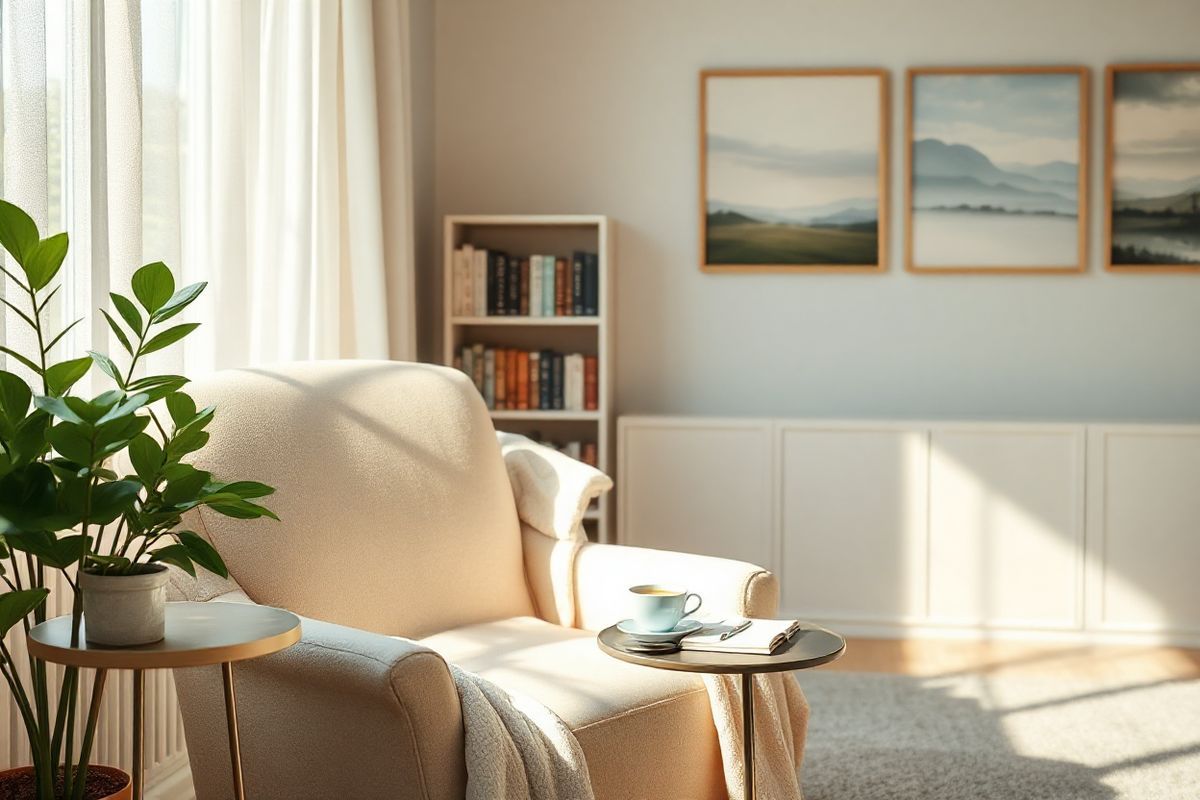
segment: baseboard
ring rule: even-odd
[[[1170,646],[1188,648],[1200,648],[1200,634],[1163,631],[1098,631],[1009,629],[973,627],[948,627],[913,624],[886,624],[851,622],[840,622],[836,620],[810,620],[848,637],[891,639],[938,639],[972,641],[1024,641],[1078,645]]]
[[[162,765],[155,770],[149,777],[145,793],[146,800],[195,800],[195,793],[188,759],[185,753],[170,763]]]

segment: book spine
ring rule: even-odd
[[[543,275],[542,260],[541,255],[532,255],[529,259],[528,304],[528,314],[533,317],[543,317],[543,296],[542,279]]]
[[[529,258],[522,258],[519,263],[520,278],[519,289],[519,314],[523,316],[530,316],[530,296],[531,266]]]
[[[495,252],[490,252],[488,256],[488,266],[489,270],[488,283],[488,303],[489,313],[493,315],[501,315],[502,294],[500,281],[502,254]]]
[[[570,302],[573,315],[580,316],[584,315],[584,253],[578,251],[573,254],[571,272]]]
[[[588,442],[583,445],[581,460],[590,466],[594,467],[598,467],[598,449],[595,442]]]
[[[481,396],[484,392],[484,346],[481,344],[476,344],[472,346],[474,372],[473,370],[472,379]]]
[[[530,406],[529,363],[529,352],[522,350],[517,353],[517,410],[529,410]]]
[[[591,411],[598,410],[598,356],[585,356],[584,361],[584,409]]]
[[[459,362],[461,366],[461,370],[468,376],[472,376],[474,371],[474,350],[469,346],[463,346],[460,351]]]
[[[521,283],[520,278],[520,267],[518,259],[511,257],[508,260],[508,291],[506,301],[506,313],[509,315],[517,315],[520,311]]]
[[[577,411],[583,411],[585,403],[584,398],[585,393],[584,380],[584,358],[582,354],[573,354],[571,365],[572,379],[572,386],[571,409]]]
[[[496,405],[495,390],[495,351],[491,348],[486,348],[484,352],[484,393],[485,405],[490,409],[495,409]]]
[[[555,259],[555,316],[564,316],[568,314],[567,305],[567,264],[566,259],[561,257]]]
[[[542,408],[541,401],[541,389],[540,385],[541,369],[540,365],[541,357],[540,351],[530,351],[529,356],[528,381],[529,385],[529,406],[531,410],[538,410]],[[539,263],[538,270],[541,268]]]
[[[582,443],[576,440],[574,441],[569,441],[564,445],[563,452],[566,455],[577,460],[581,460],[582,450]]]
[[[496,273],[496,279],[494,279],[494,289],[492,295],[492,313],[502,318],[504,314],[504,297],[508,296],[509,286],[509,259],[502,253],[493,253],[492,268]]]
[[[512,410],[518,409],[519,376],[518,353],[514,347],[507,350],[506,367],[506,408]]]
[[[599,314],[599,272],[598,253],[585,253],[584,293],[584,315],[595,316]]]
[[[498,348],[495,356],[494,379],[494,403],[493,408],[502,410],[508,408],[507,399],[507,351]]]
[[[562,410],[564,407],[563,384],[564,370],[564,358],[562,353],[554,353],[551,358],[553,363],[551,379],[552,389],[552,404],[554,410]]]
[[[464,245],[462,249],[462,265],[461,272],[464,284],[462,288],[460,313],[465,316],[469,316],[473,314],[475,290],[474,285],[474,248],[470,245]]]
[[[545,255],[542,257],[543,277],[543,297],[542,301],[543,311],[543,316],[555,316],[555,256]]]
[[[475,249],[472,254],[472,284],[473,292],[471,310],[471,316],[483,316],[487,314],[487,255],[486,251]]]
[[[539,378],[539,392],[540,394],[539,405],[541,409],[549,410],[553,408],[552,389],[552,356],[551,352],[547,350],[543,350],[540,355],[539,362],[540,375]]]
[[[463,262],[464,252],[462,248],[457,248],[452,252],[451,267],[451,287],[450,291],[451,305],[451,316],[458,316],[463,314],[462,299],[464,289]]]

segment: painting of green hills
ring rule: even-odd
[[[885,90],[884,74],[877,70],[813,71],[754,71],[716,70],[702,75],[702,268],[708,270],[877,270],[882,268],[879,231],[881,226],[881,187],[884,177],[882,104]]]

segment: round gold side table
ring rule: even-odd
[[[301,632],[300,620],[296,615],[280,609],[243,603],[211,602],[207,603],[171,602],[166,605],[165,639],[152,644],[129,647],[112,647],[88,643],[82,627],[78,645],[71,646],[71,616],[61,616],[38,625],[29,631],[28,644],[31,655],[48,662],[97,670],[97,687],[101,687],[108,669],[127,669],[133,671],[133,794],[134,800],[142,800],[144,789],[144,670],[221,665],[235,799],[244,800],[244,794],[232,664],[282,651],[299,641]]]

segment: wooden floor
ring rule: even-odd
[[[1091,678],[1099,680],[1155,680],[1200,678],[1200,651],[1169,647],[1072,645],[1005,641],[909,640],[850,638],[843,658],[822,668],[843,671],[880,672],[929,677],[971,673],[998,673]]]

